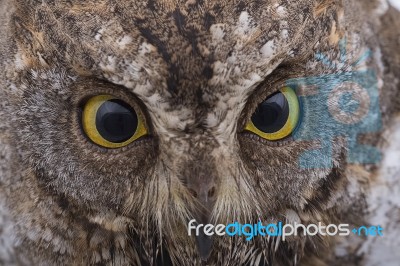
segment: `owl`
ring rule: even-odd
[[[384,148],[390,145],[390,131],[399,111],[400,35],[399,11],[384,0],[361,1],[357,0],[235,0],[147,0],[67,0],[1,0],[0,49],[1,66],[0,93],[0,265],[368,265],[374,241],[358,235],[332,236],[297,234],[284,239],[280,236],[246,238],[242,235],[222,236],[187,232],[191,220],[194,225],[239,223],[252,225],[258,221],[311,224],[348,224],[350,228],[381,223],[371,218],[380,206],[391,206],[379,212],[383,216],[398,219],[400,205],[384,205],[386,192],[374,197],[385,155]],[[391,187],[400,186],[394,177]],[[400,172],[390,172],[392,177],[400,176]]]

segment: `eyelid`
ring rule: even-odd
[[[139,108],[132,107],[136,114],[138,118],[138,124],[136,130],[132,136],[132,137],[125,141],[120,143],[115,143],[107,140],[101,136],[97,129],[95,121],[93,120],[96,116],[98,110],[103,103],[109,100],[118,99],[120,98],[110,95],[98,95],[90,98],[85,104],[83,108],[82,119],[82,124],[83,130],[89,139],[96,144],[103,147],[112,149],[124,147],[145,135],[149,133],[145,123],[145,118],[141,110],[138,110]]]
[[[300,111],[300,107],[297,100],[297,96],[293,90],[289,87],[284,87],[279,91],[284,94],[288,103],[291,115],[289,115],[288,119],[283,127],[277,132],[271,133],[267,133],[263,132],[256,127],[250,119],[246,125],[245,129],[255,133],[261,137],[265,138],[269,140],[277,140],[282,139],[286,137],[291,134],[296,127],[298,123]]]

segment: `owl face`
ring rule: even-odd
[[[47,229],[52,232],[48,245],[68,257],[91,262],[110,261],[117,258],[123,263],[144,264],[167,259],[177,264],[191,264],[206,260],[211,264],[247,263],[251,254],[263,261],[294,262],[300,257],[307,239],[303,237],[282,243],[277,239],[258,239],[248,242],[241,238],[195,237],[187,235],[187,223],[194,218],[199,223],[255,222],[259,220],[300,220],[305,223],[334,220],[330,213],[336,211],[330,199],[337,197],[345,183],[346,142],[339,138],[332,147],[331,166],[321,168],[305,168],[299,166],[299,156],[319,144],[318,140],[299,140],[293,137],[296,128],[307,128],[317,115],[309,106],[299,104],[299,92],[288,86],[288,80],[336,72],[315,58],[315,53],[326,53],[332,62],[340,57],[339,40],[347,36],[350,62],[364,45],[362,38],[344,31],[343,11],[335,1],[243,1],[239,3],[224,1],[198,1],[176,2],[164,1],[118,1],[18,2],[13,24],[17,46],[15,60],[18,74],[14,79],[17,88],[11,93],[14,103],[10,110],[18,115],[11,126],[17,140],[16,145],[25,177],[37,201],[21,222],[23,228],[37,224],[34,239],[23,238],[24,243],[39,242]],[[306,94],[313,89],[306,86],[302,92]],[[309,108],[306,116],[302,108]]]

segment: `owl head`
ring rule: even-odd
[[[364,203],[359,191],[349,193],[348,185],[358,186],[362,181],[348,177],[353,165],[380,154],[358,143],[373,146],[377,140],[380,117],[378,77],[373,57],[362,57],[374,42],[359,28],[364,25],[362,10],[357,18],[351,17],[343,6],[359,7],[356,2],[319,0],[291,1],[172,1],[168,0],[124,1],[46,1],[15,1],[10,24],[12,44],[8,56],[11,67],[7,74],[7,89],[3,93],[7,99],[7,131],[10,135],[10,152],[13,156],[12,173],[14,192],[9,194],[8,204],[19,221],[16,235],[19,240],[19,251],[28,260],[67,263],[165,264],[169,262],[178,265],[232,265],[277,263],[281,265],[298,262],[302,257],[320,252],[333,240],[327,238],[299,236],[283,241],[279,237],[246,239],[242,237],[188,236],[187,225],[193,218],[199,224],[255,223],[260,220],[312,223],[354,222]]]

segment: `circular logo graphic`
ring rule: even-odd
[[[368,114],[370,106],[370,97],[367,91],[360,85],[356,83],[352,82],[344,82],[334,88],[330,93],[328,97],[328,108],[330,113],[334,119],[343,124],[355,124],[359,122]]]

